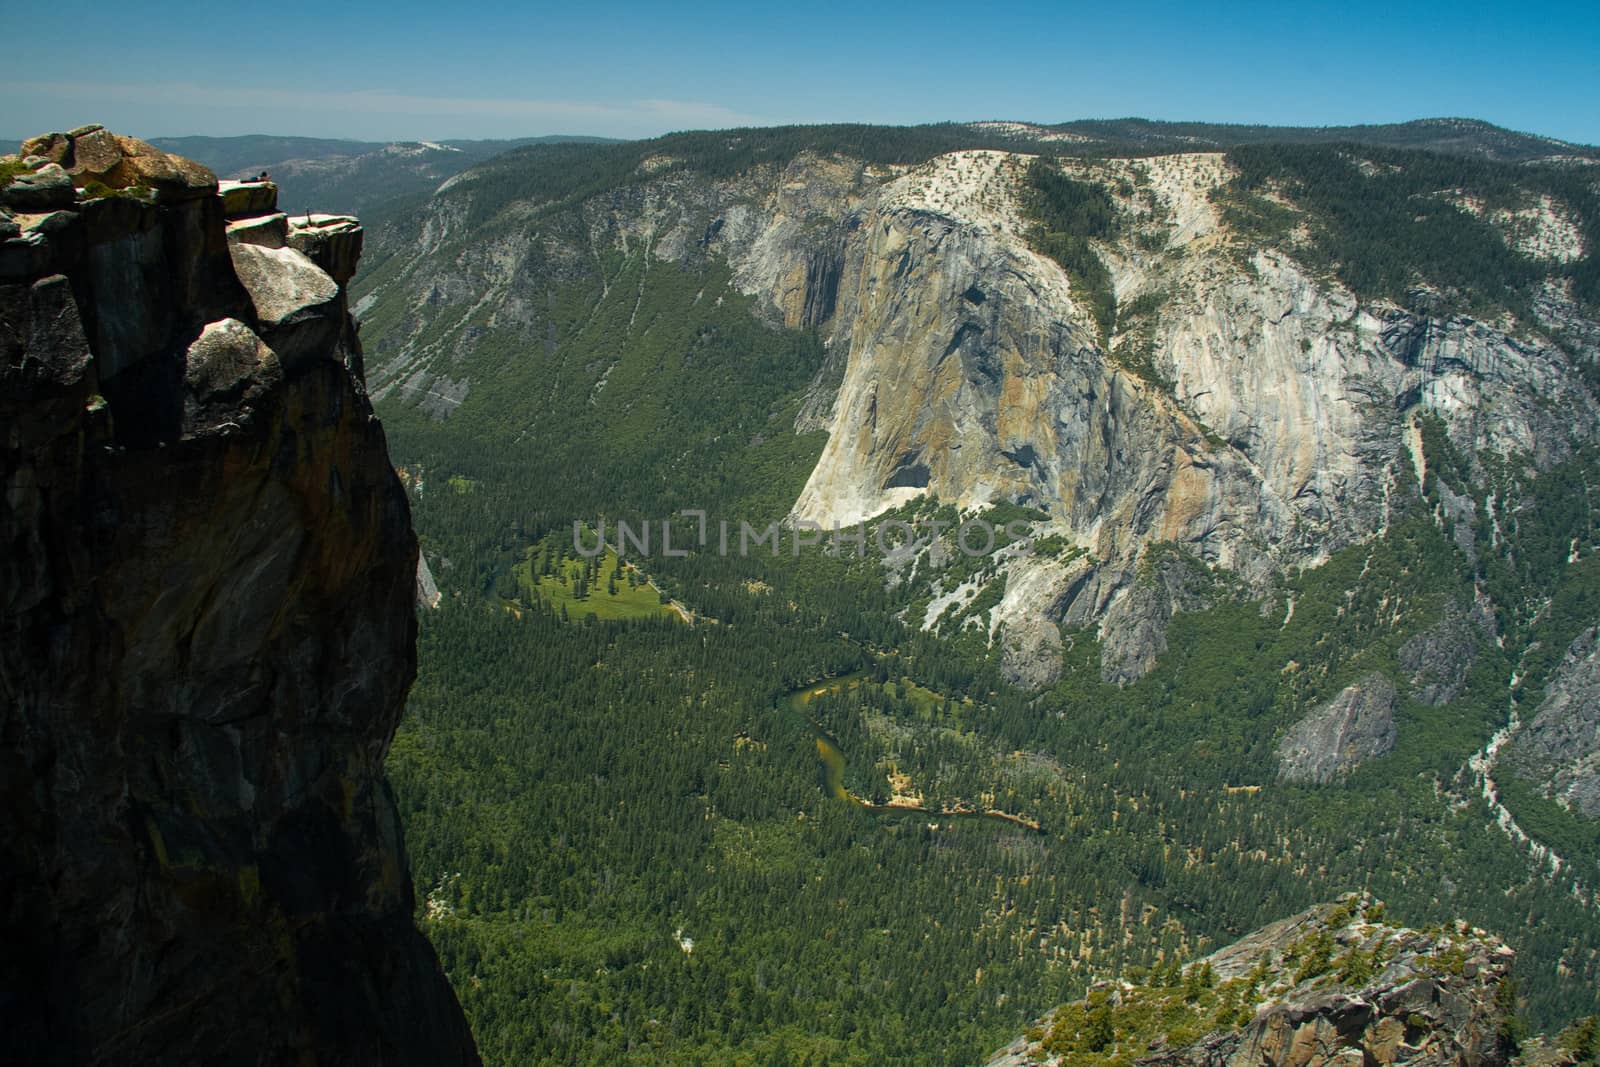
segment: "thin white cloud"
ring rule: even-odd
[[[452,97],[408,94],[384,89],[333,91],[171,83],[122,84],[14,81],[0,83],[0,94],[10,99],[29,98],[39,103],[115,103],[119,106],[220,110],[245,110],[258,114],[314,113],[325,118],[334,115],[477,119],[490,119],[583,129],[598,133],[612,132],[637,134],[688,128],[716,128],[765,124],[763,118],[707,102],[658,99],[606,102],[512,98]]]

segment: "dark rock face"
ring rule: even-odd
[[[31,212],[51,211],[72,206],[75,198],[72,181],[67,171],[57,164],[47,163],[33,173],[20,176],[0,190],[0,205],[13,210]]]
[[[41,1064],[253,1063],[476,1064],[464,1018],[428,944],[412,924],[413,890],[382,762],[414,673],[416,546],[405,498],[357,374],[359,346],[338,284],[297,251],[288,280],[258,277],[243,285],[230,256],[223,202],[194,165],[93,127],[37,144],[71,166],[137,171],[161,196],[78,200],[48,232],[29,219],[0,273],[0,906],[6,949],[0,956],[0,1061]],[[316,303],[284,312],[284,292],[311,291]]]
[[[1545,792],[1568,808],[1590,818],[1600,818],[1600,627],[1591,627],[1575,639],[1547,686],[1546,696],[1532,720],[1513,742],[1511,757],[1518,770],[1543,784]]]
[[[1125,686],[1148,673],[1168,647],[1166,632],[1171,619],[1177,612],[1200,610],[1212,605],[1206,594],[1206,577],[1198,561],[1174,554],[1163,554],[1148,563],[1143,573],[1135,576],[1127,591],[1106,613],[1102,626],[1102,678],[1109,683]]]
[[[1441,622],[1407,641],[1398,651],[1399,663],[1407,673],[1416,700],[1430,706],[1440,706],[1457,698],[1465,687],[1468,675],[1477,657],[1480,634],[1459,609],[1452,607]]]
[[[1347,688],[1329,702],[1311,711],[1287,733],[1278,748],[1279,774],[1284,780],[1325,784],[1367,760],[1384,754],[1393,749],[1397,736],[1394,718],[1397,694],[1392,683],[1381,674],[1373,673]]]

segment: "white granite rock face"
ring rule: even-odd
[[[445,270],[397,280],[377,298],[492,312],[502,326],[524,315],[514,282],[521,263],[582,264],[603,247],[667,260],[722,259],[775,323],[819,329],[831,353],[797,425],[829,432],[824,451],[792,510],[796,519],[850,524],[928,494],[970,510],[1003,500],[1040,507],[1087,561],[1062,573],[1050,595],[1006,596],[990,620],[1018,678],[1049,679],[1039,626],[1134,619],[1105,674],[1122,682],[1149,668],[1164,638],[1151,604],[1116,607],[1135,591],[1138,564],[1149,545],[1168,542],[1259,589],[1288,567],[1311,565],[1384,529],[1403,445],[1416,446],[1421,413],[1439,414],[1461,454],[1525,455],[1542,468],[1597,435],[1596,411],[1572,362],[1538,333],[1544,326],[1582,333],[1582,317],[1559,289],[1546,295],[1537,324],[1492,323],[1365,303],[1283,252],[1252,247],[1226,226],[1212,195],[1232,177],[1222,154],[1200,153],[1135,160],[1078,160],[1063,165],[1111,192],[1124,222],[1118,238],[1097,245],[1125,320],[1105,337],[1063,269],[1028,247],[1019,200],[1029,155],[965,150],[907,169],[808,156],[720,182],[677,171],[598,195],[584,204],[582,244],[506,231],[461,253]],[[419,398],[455,379],[449,340],[399,347],[373,375],[375,396],[396,388]],[[440,195],[418,237],[423,252],[461,230],[472,186],[469,181]],[[1020,557],[1005,564],[1011,582],[1038,565]],[[1547,238],[1559,208],[1537,210]]]
[[[1326,704],[1314,709],[1290,729],[1278,746],[1279,775],[1287,781],[1326,784],[1364,762],[1392,751],[1398,736],[1394,718],[1397,696],[1394,686],[1385,676],[1375,673],[1346,688]]]

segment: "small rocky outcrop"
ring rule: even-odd
[[[1059,679],[1062,669],[1062,653],[1063,643],[1058,625],[1045,618],[1036,616],[1023,619],[1001,629],[1000,638],[1002,673],[1008,683],[1030,691],[1038,690],[1053,684]]]
[[[1400,666],[1406,672],[1416,701],[1431,706],[1440,706],[1457,698],[1465,688],[1468,675],[1477,658],[1481,628],[1475,629],[1462,612],[1453,604],[1442,621],[1408,640],[1398,651]]]
[[[416,577],[416,601],[419,608],[435,609],[439,606],[442,596],[432,572],[424,556],[419,553]]]
[[[1106,682],[1124,686],[1147,674],[1168,648],[1166,635],[1169,622],[1177,612],[1201,610],[1212,605],[1208,594],[1211,581],[1202,562],[1166,547],[1147,549],[1130,588],[1107,609],[1101,625],[1101,675]]]
[[[1386,754],[1394,747],[1397,736],[1395,722],[1396,692],[1392,683],[1382,674],[1372,673],[1347,688],[1330,701],[1316,708],[1291,728],[1278,746],[1279,777],[1292,782],[1326,784],[1367,760]]]
[[[1515,1061],[1516,1067],[1591,1067],[1600,1062],[1600,1015],[1593,1015],[1576,1021],[1553,1038],[1536,1037],[1524,1042]]]
[[[166,203],[211,196],[217,189],[217,177],[207,168],[193,161],[170,155],[139,139],[116,135],[98,125],[88,125],[66,133],[50,133],[22,142],[20,154],[23,162],[37,161],[39,176],[48,173],[54,181],[57,170],[68,176],[68,185],[94,192],[130,191],[148,194]],[[10,202],[10,190],[0,195],[0,201]]]
[[[1600,626],[1591,627],[1574,640],[1548,684],[1545,697],[1534,716],[1513,742],[1510,759],[1517,771],[1542,784],[1546,793],[1568,808],[1590,818],[1600,818]]]
[[[1165,1067],[1242,1067],[1271,1064],[1299,1067],[1381,1067],[1401,1063],[1420,1067],[1495,1067],[1508,1063],[1515,1050],[1507,1037],[1505,987],[1515,953],[1495,937],[1462,924],[1419,932],[1383,922],[1381,904],[1353,895],[1268,926],[1187,968],[1161,968],[1140,983],[1106,983],[1084,1000],[1063,1006],[988,1061],[988,1067],[1021,1067],[1026,1064],[1082,1065],[1120,1062]]]
[[[0,1061],[35,1064],[322,1063],[377,1065],[477,1063],[470,1033],[431,947],[413,925],[413,896],[396,810],[381,768],[415,670],[416,544],[405,499],[359,375],[359,347],[339,277],[318,264],[352,266],[360,238],[346,226],[324,227],[310,253],[292,248],[267,186],[230,196],[204,168],[95,126],[30,140],[9,162],[0,257],[0,870]]]

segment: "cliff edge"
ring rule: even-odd
[[[359,342],[345,305],[363,234],[354,218],[278,214],[270,183],[219,183],[207,169],[97,126],[33,139],[0,167],[0,709],[0,1061],[36,1063],[211,1063],[476,1064],[465,1020],[431,948],[413,925],[413,895],[397,817],[381,767],[414,674],[416,549],[407,504],[364,390]]]

